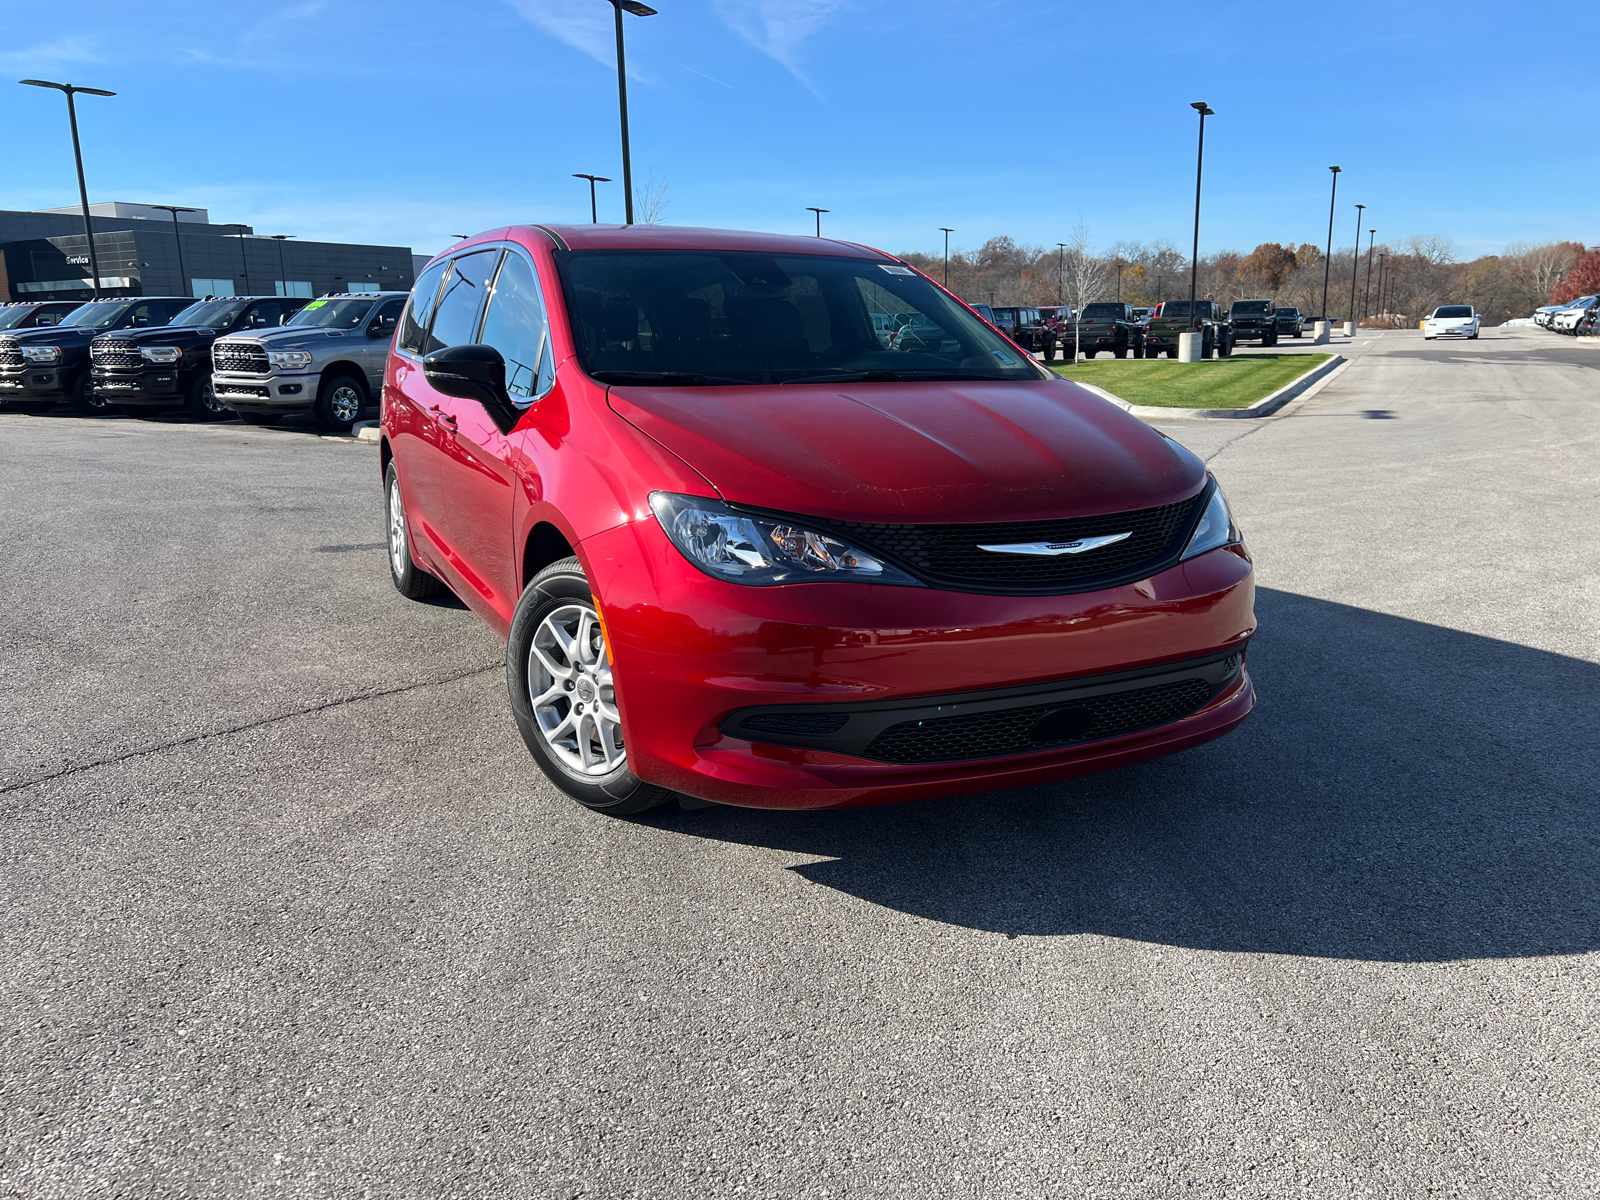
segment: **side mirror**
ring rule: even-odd
[[[468,344],[449,347],[430,354],[422,360],[424,377],[429,386],[443,395],[476,401],[483,406],[502,433],[508,433],[522,414],[511,402],[505,388],[505,364],[501,353],[490,345]]]
[[[396,317],[384,316],[376,319],[370,324],[367,330],[367,335],[371,338],[391,337],[397,325]]]

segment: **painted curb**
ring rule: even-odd
[[[380,441],[379,423],[375,421],[362,421],[352,426],[351,435],[354,439],[366,442],[376,442]]]
[[[1142,419],[1182,420],[1201,419],[1249,419],[1269,416],[1313,387],[1324,381],[1335,371],[1349,362],[1343,355],[1335,354],[1325,362],[1301,375],[1276,391],[1246,407],[1235,409],[1200,409],[1160,406],[1134,405],[1095,385],[1070,380],[1091,393]]]

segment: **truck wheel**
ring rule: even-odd
[[[1217,358],[1223,358],[1230,357],[1234,347],[1232,342],[1228,337],[1223,337],[1217,344]]]
[[[1128,352],[1128,345],[1126,341],[1116,343],[1112,352],[1115,359],[1126,359]]]
[[[209,373],[203,373],[192,383],[183,407],[186,414],[190,419],[198,421],[217,421],[232,414],[217,397]]]
[[[1045,339],[1042,353],[1045,362],[1053,362],[1057,356],[1058,346],[1054,337],[1049,337]]]
[[[71,391],[71,406],[78,415],[95,417],[110,415],[117,411],[106,399],[93,388],[91,373],[87,369],[80,374]]]
[[[367,402],[366,389],[361,381],[347,375],[340,375],[324,381],[313,408],[314,418],[319,429],[347,432],[359,417]]]

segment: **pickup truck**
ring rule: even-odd
[[[1274,299],[1239,299],[1231,305],[1229,320],[1233,327],[1233,341],[1255,340],[1265,347],[1276,345],[1278,340],[1278,323]]]
[[[346,431],[380,392],[389,350],[408,292],[327,294],[306,304],[281,327],[223,337],[212,345],[213,387],[219,401],[251,424],[271,424],[288,412],[310,410],[319,428],[328,431]],[[879,336],[885,347],[915,340],[916,326],[907,329],[883,327]]]
[[[1047,362],[1054,359],[1057,347],[1056,334],[1047,326],[1039,309],[1031,306],[994,307],[993,324],[1026,351],[1041,353]]]
[[[58,325],[0,333],[0,401],[28,401],[51,405],[66,402],[82,415],[105,415],[108,401],[91,387],[91,343],[109,330],[137,331],[166,325],[171,318],[194,303],[190,297],[140,297],[90,301],[74,308]]]
[[[1296,307],[1276,307],[1276,316],[1278,331],[1280,337],[1285,335],[1297,338],[1303,337],[1305,318]]]
[[[51,327],[61,324],[64,317],[81,306],[80,302],[68,301],[63,302],[53,301],[23,301],[0,303],[0,330],[13,330]]]
[[[1093,359],[1100,350],[1108,350],[1118,359],[1126,358],[1131,350],[1134,358],[1145,357],[1145,331],[1135,317],[1132,304],[1116,302],[1097,302],[1085,305],[1077,325],[1077,346],[1086,358]]]
[[[277,327],[307,303],[304,298],[255,296],[216,298],[193,302],[163,327],[106,334],[94,339],[91,348],[94,393],[106,403],[124,404],[132,411],[153,412],[180,408],[195,420],[217,420],[231,415],[215,395],[212,384],[211,345],[218,337],[236,332]]]
[[[1202,357],[1228,357],[1233,349],[1232,327],[1216,301],[1200,300],[1195,302],[1195,320],[1191,321],[1188,300],[1162,302],[1152,318],[1146,334],[1146,357],[1158,357],[1164,353],[1170,357],[1177,358],[1180,334],[1187,332],[1202,333]]]

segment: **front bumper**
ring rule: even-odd
[[[1246,340],[1265,340],[1276,337],[1278,331],[1276,326],[1267,327],[1255,326],[1239,326],[1235,325],[1233,337],[1235,341]]]
[[[1241,653],[1254,629],[1252,567],[1240,547],[1213,551],[1133,585],[1065,596],[1000,596],[859,584],[810,584],[754,589],[714,580],[689,565],[649,517],[589,538],[579,549],[604,611],[631,767],[641,779],[696,797],[746,807],[812,809],[895,802],[1023,785],[1099,771],[1174,752],[1222,735],[1249,715],[1255,694],[1241,662],[1196,709],[1166,724],[1090,741],[953,761],[884,761],[865,756],[863,746],[761,732],[747,724],[750,709],[815,707],[817,715],[889,707],[990,704],[993,692],[1056,695],[1098,677]]]
[[[111,403],[150,407],[172,407],[183,403],[192,371],[186,374],[180,370],[177,363],[136,368],[94,367],[91,374],[91,385],[96,394]]]
[[[230,408],[245,411],[285,411],[308,407],[316,400],[318,373],[294,374],[255,374],[215,371],[213,375],[213,388],[219,400]]]
[[[9,367],[0,369],[0,400],[18,400],[59,402],[67,398],[67,373],[56,367],[39,367],[25,364],[21,367]]]

